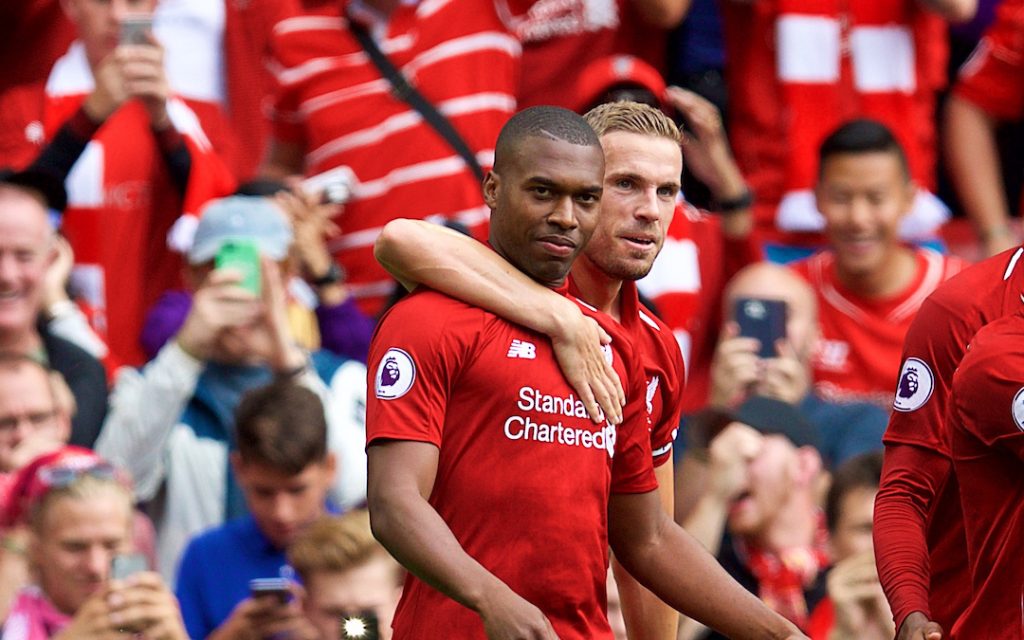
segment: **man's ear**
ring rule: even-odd
[[[239,477],[244,470],[245,466],[244,462],[238,451],[234,451],[229,454],[229,458],[232,470],[236,477]]]
[[[339,470],[339,466],[336,455],[332,452],[328,452],[323,461],[323,467],[324,471],[327,476],[328,484],[332,484],[337,476]]]
[[[809,446],[804,446],[797,449],[797,479],[798,483],[804,486],[813,487],[815,481],[822,469],[823,464],[821,456],[816,448]]]
[[[497,208],[498,197],[497,196],[500,185],[500,177],[492,168],[486,175],[483,182],[483,193],[485,202],[492,211]]]

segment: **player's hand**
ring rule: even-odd
[[[739,336],[739,329],[735,322],[728,322],[724,328],[721,341],[716,349],[710,368],[711,386],[709,406],[720,408],[732,408],[744,400],[751,386],[759,379],[762,366],[758,353],[760,342],[753,338]]]
[[[786,402],[790,404],[797,404],[805,397],[810,387],[810,375],[809,368],[799,359],[789,340],[781,339],[776,346],[779,357],[763,360],[763,372],[760,379],[756,385],[756,389],[759,394]]]
[[[488,599],[485,605],[481,606],[479,613],[483,621],[486,635],[489,640],[559,640],[553,628],[540,609],[508,589],[504,589],[501,593]]]
[[[901,626],[898,634],[895,640],[942,640],[944,633],[941,626],[936,622],[930,620],[921,612],[914,612],[907,616]]]
[[[887,640],[895,635],[891,612],[879,581],[873,552],[869,550],[838,562],[829,573],[827,583],[828,593],[835,606],[835,627],[828,640]]]
[[[611,339],[595,320],[584,315],[575,304],[567,300],[566,312],[559,314],[564,326],[557,334],[551,336],[553,350],[562,372],[585,406],[591,419],[598,424],[604,415],[612,424],[620,424],[622,420],[622,407],[625,401],[625,395],[617,374],[605,356],[602,346],[610,344]]]
[[[170,96],[170,88],[164,68],[164,49],[150,32],[146,32],[147,44],[126,44],[118,46],[114,53],[119,63],[124,89],[128,97],[139,99],[147,110],[151,125],[155,129],[160,130],[172,126],[167,111],[167,101]]]
[[[730,502],[748,488],[748,465],[759,453],[763,446],[764,436],[750,426],[737,422],[728,424],[711,442],[708,449],[709,468],[708,473],[708,495],[725,504]]]
[[[119,629],[139,633],[147,640],[187,640],[188,636],[183,623],[176,598],[167,588],[157,574],[149,572],[132,576],[123,581],[112,581],[107,599],[108,609],[111,624]]]
[[[176,339],[180,347],[197,360],[209,360],[220,333],[228,329],[246,327],[252,324],[261,316],[261,305],[259,299],[250,292],[241,287],[242,275],[232,269],[221,269],[210,272],[193,297],[191,309]]]

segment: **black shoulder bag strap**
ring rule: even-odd
[[[350,29],[382,76],[391,83],[393,95],[414,108],[423,118],[463,160],[479,181],[483,181],[484,173],[475,156],[466,143],[447,118],[437,110],[435,106],[413,87],[402,73],[379,48],[363,24],[351,18],[347,21]]]

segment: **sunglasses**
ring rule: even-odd
[[[48,489],[62,489],[69,486],[79,479],[87,476],[102,480],[118,480],[118,473],[114,466],[109,463],[103,461],[91,463],[87,466],[81,467],[63,466],[59,463],[52,466],[42,467],[37,473],[38,480]]]

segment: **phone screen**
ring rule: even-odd
[[[292,593],[290,587],[289,580],[282,578],[262,578],[250,580],[249,585],[250,593],[253,598],[272,597],[276,598],[281,604],[287,603],[291,598]]]
[[[119,554],[113,557],[111,564],[111,578],[117,580],[123,580],[135,574],[148,571],[148,563],[144,555],[138,554]]]
[[[250,240],[231,240],[224,243],[218,251],[215,257],[215,265],[217,269],[230,268],[236,271],[242,276],[241,287],[258,296],[261,291],[261,275],[259,249],[255,242]]]
[[[760,358],[772,358],[777,357],[776,342],[786,336],[786,325],[787,309],[785,301],[779,300],[752,298],[740,298],[735,301],[734,318],[740,328],[740,336],[756,338],[761,343],[758,354]]]
[[[120,36],[119,40],[120,44],[144,45],[149,43],[147,35],[152,28],[152,15],[130,15],[123,18],[121,22]]]

